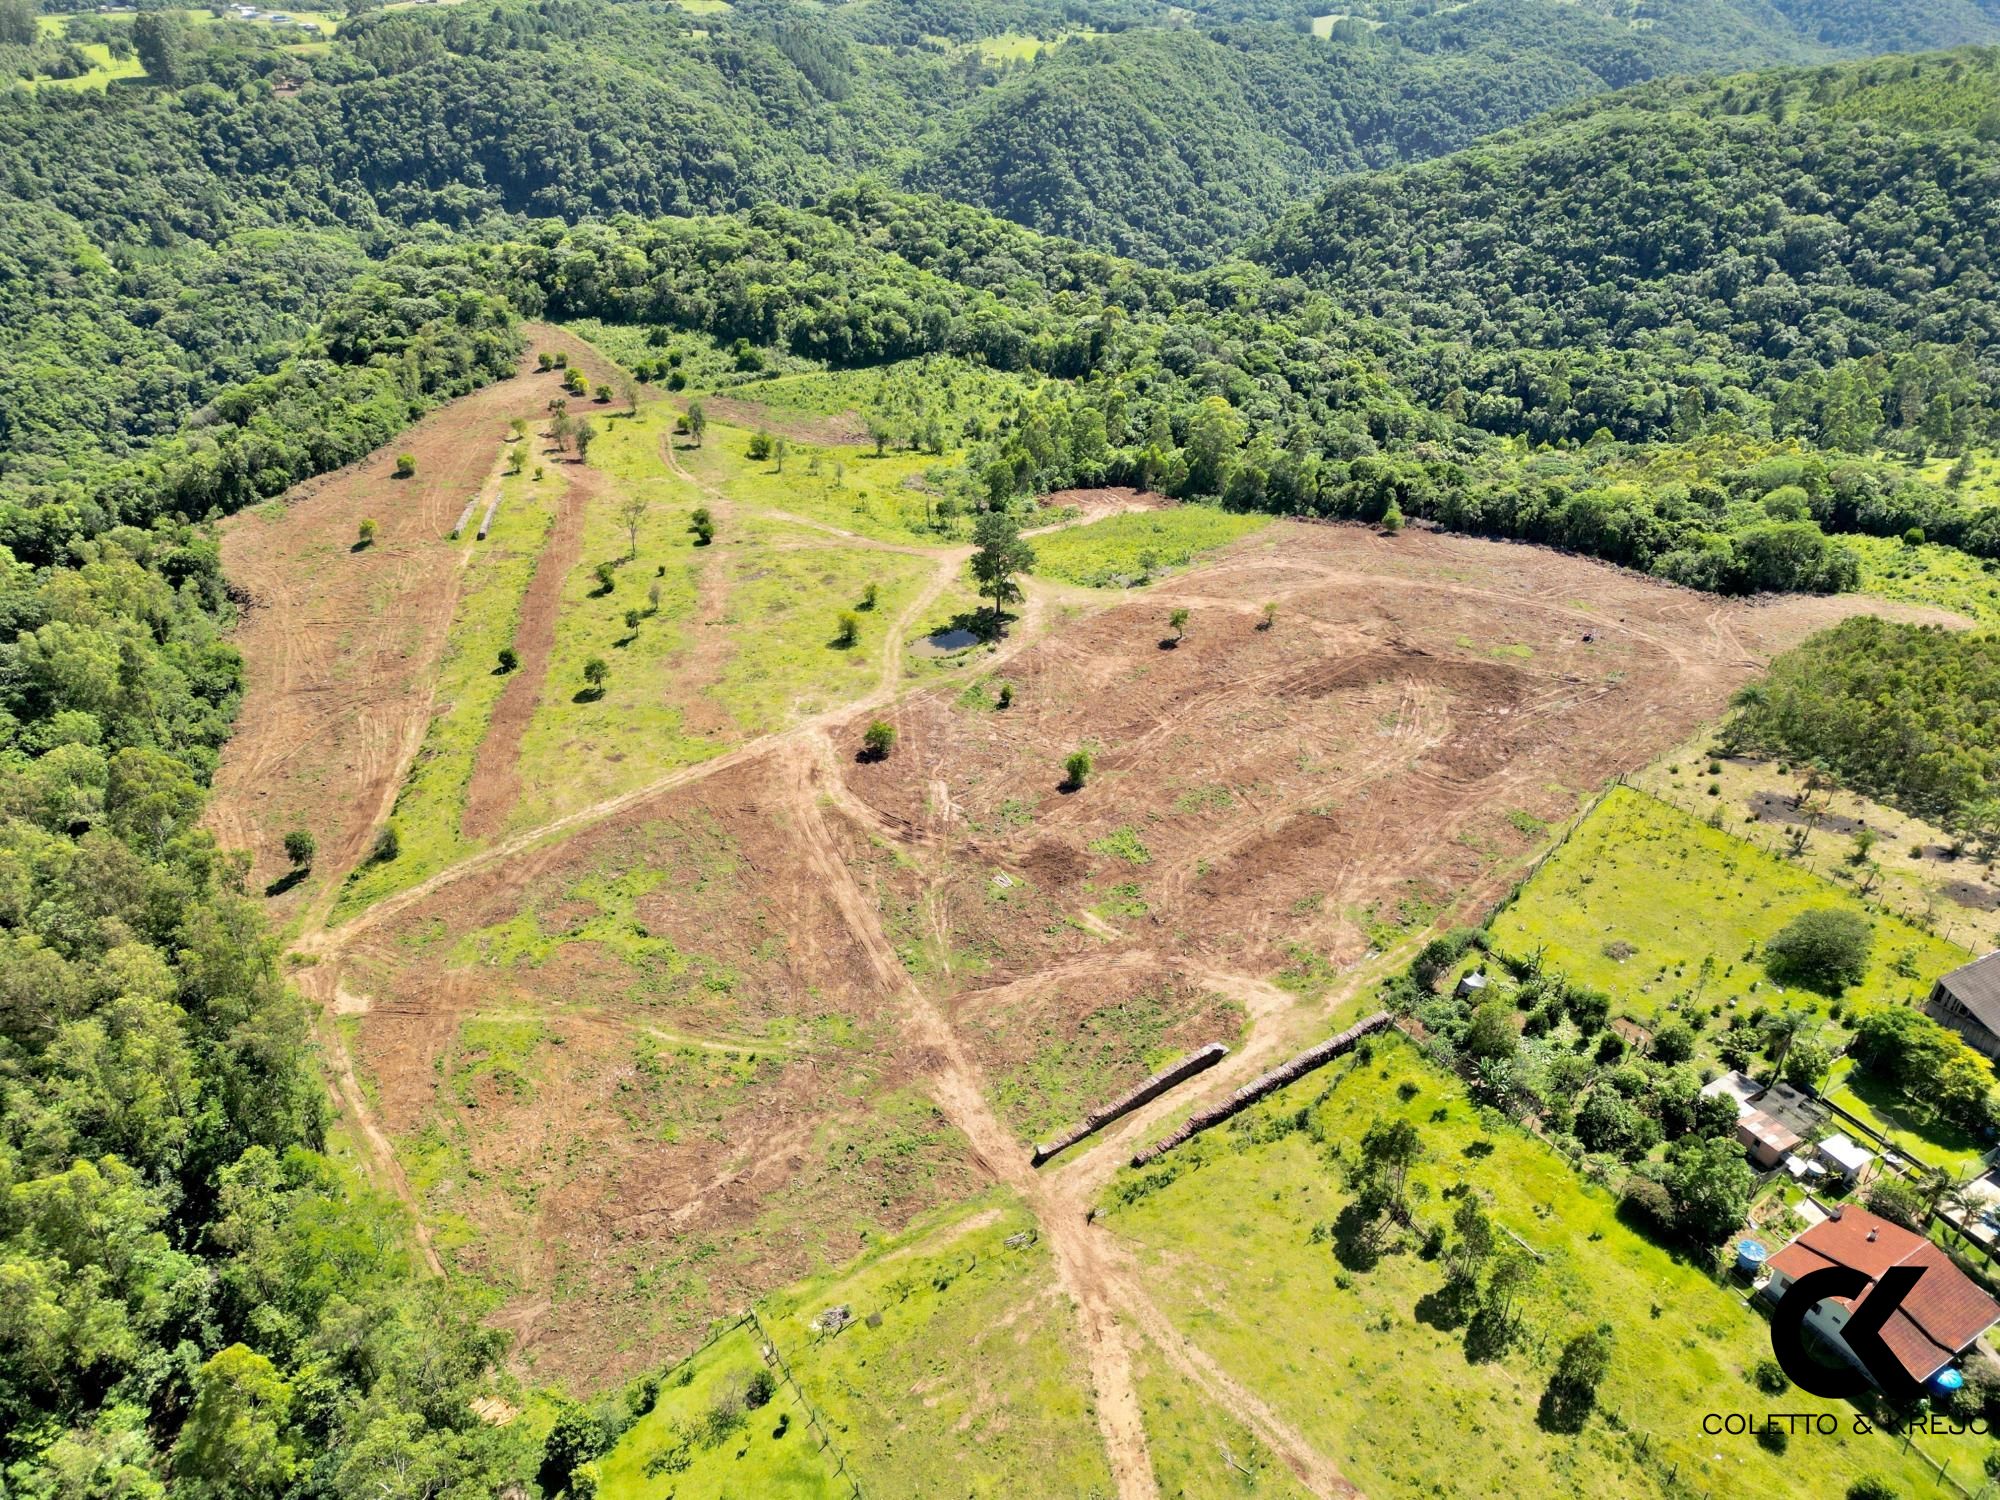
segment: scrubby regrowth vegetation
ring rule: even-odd
[[[1991,1284],[1979,1179],[2000,1132],[1992,1061],[1932,985],[2000,939],[2000,302],[2000,13],[1989,0],[1363,6],[1334,16],[1259,0],[643,5],[514,0],[252,16],[0,3],[0,266],[0,1489],[36,1500],[661,1500],[672,1495],[977,1495],[1973,1493],[2000,1464],[2000,1443],[1790,1391],[1726,1257],[1847,1204],[1872,1207]],[[1796,1091],[1801,1160],[1845,1133],[1878,1169],[1855,1184],[1748,1158],[1725,1072]],[[1832,1437],[1702,1433],[1700,1414],[1771,1401],[1838,1418]],[[1028,1143],[1159,1077],[1173,1084],[1037,1167]],[[2000,1372],[1970,1354],[1951,1415],[2000,1417]],[[1226,1100],[1227,1122],[1123,1170],[1137,1149]],[[1235,1091],[1335,1034],[1346,1055]]]

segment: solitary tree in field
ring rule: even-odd
[[[628,559],[636,557],[636,544],[637,532],[648,511],[648,503],[642,494],[634,492],[621,501],[617,513],[628,532]]]
[[[375,541],[377,533],[377,522],[372,518],[364,518],[359,522],[357,546],[364,548],[371,546]]]
[[[686,415],[689,431],[696,447],[702,446],[707,423],[705,409],[700,401],[690,401]]]
[[[870,723],[863,736],[864,750],[869,758],[877,760],[885,759],[893,749],[897,736],[897,731],[894,726],[886,721],[878,719]]]
[[[1093,758],[1089,750],[1081,747],[1071,753],[1065,760],[1065,786],[1071,789],[1079,789],[1084,786],[1093,768]]]
[[[583,676],[590,690],[594,695],[601,696],[609,675],[608,665],[602,657],[592,656],[585,661],[583,668]]]
[[[1185,638],[1186,628],[1190,618],[1190,610],[1185,607],[1179,607],[1170,612],[1169,623],[1174,632],[1174,638],[1177,643]]]
[[[567,451],[571,437],[575,430],[576,424],[565,407],[554,412],[549,425],[549,434],[559,451]]]
[[[515,417],[510,420],[509,427],[510,436],[517,440],[526,437],[528,424],[525,418]]]
[[[506,646],[499,649],[497,656],[497,668],[500,673],[510,673],[517,669],[519,662],[518,651],[512,646]]]
[[[416,471],[416,460],[414,455],[406,452],[399,455],[396,461],[395,470],[395,477],[404,478],[412,477]]]
[[[1386,509],[1381,520],[1382,531],[1390,535],[1397,535],[1405,526],[1405,516],[1399,504],[1392,500]]]
[[[525,443],[517,443],[509,449],[508,460],[508,473],[519,475],[527,465],[529,451]]]
[[[548,372],[554,368],[555,361],[552,353],[546,350],[538,352],[537,361],[538,369],[543,372]]]
[[[772,438],[766,431],[760,430],[752,434],[747,445],[746,454],[750,459],[761,462],[771,456],[773,449]]]
[[[629,376],[620,378],[619,385],[620,395],[628,416],[636,416],[638,400],[638,390],[635,382]]]
[[[851,648],[858,642],[861,623],[858,615],[851,611],[842,611],[837,617],[836,633],[834,639],[834,645],[843,649]]]
[[[871,611],[876,608],[879,596],[879,585],[872,581],[865,586],[859,606],[863,610]]]
[[[310,869],[316,852],[316,841],[310,830],[296,829],[284,835],[283,846],[291,866],[296,870],[304,871]]]
[[[586,459],[588,450],[597,435],[597,430],[588,418],[578,423],[574,435],[578,461],[583,463]]]
[[[787,438],[780,436],[774,439],[772,446],[772,454],[777,472],[782,474],[790,451],[790,444]]]
[[[1263,631],[1269,631],[1274,627],[1279,607],[1275,601],[1267,601],[1262,605],[1261,618],[1257,628]]]
[[[600,382],[595,387],[595,398],[598,404],[609,404],[613,395],[613,387],[607,382]]]
[[[1034,551],[1020,536],[1017,522],[1008,512],[994,511],[981,516],[975,526],[974,539],[977,550],[971,560],[971,569],[981,596],[993,600],[993,632],[1000,632],[1004,605],[1022,597],[1016,578],[1034,565]]]
[[[715,524],[711,513],[707,507],[698,507],[692,512],[689,529],[697,538],[697,545],[706,546],[713,541],[715,533]]]

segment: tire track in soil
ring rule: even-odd
[[[540,703],[554,647],[564,585],[580,557],[588,510],[601,488],[599,477],[585,464],[566,464],[566,484],[555,527],[543,547],[523,600],[514,641],[522,659],[496,703],[475,755],[461,820],[461,836],[471,842],[497,834],[519,797],[519,754],[522,738]]]
[[[991,1110],[980,1074],[945,1015],[905,971],[882,926],[876,904],[861,888],[822,818],[818,782],[824,774],[824,762],[808,752],[792,751],[782,765],[793,790],[805,853],[884,986],[902,998],[907,1034],[917,1055],[926,1060],[930,1091],[939,1108],[967,1140],[973,1158],[989,1175],[1013,1189],[1028,1205],[1050,1245],[1060,1285],[1075,1306],[1089,1366],[1099,1428],[1121,1500],[1155,1500],[1159,1493],[1150,1458],[1129,1350],[1104,1290],[1099,1265],[1081,1215],[1053,1201],[1018,1143]]]
[[[721,707],[706,696],[706,689],[719,681],[735,646],[724,628],[733,579],[728,560],[737,544],[732,527],[737,508],[722,491],[695,478],[679,461],[670,427],[660,433],[659,452],[672,474],[705,497],[721,538],[700,547],[701,561],[693,619],[693,644],[676,678],[682,691],[684,726],[698,735],[717,737],[741,733],[741,726]]]

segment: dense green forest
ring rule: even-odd
[[[400,1212],[322,1154],[327,1108],[303,1005],[285,983],[260,909],[243,890],[243,866],[197,826],[205,789],[243,688],[240,659],[220,638],[228,607],[213,529],[184,518],[233,507],[383,443],[430,403],[510,367],[519,341],[503,305],[397,266],[352,280],[314,334],[294,334],[275,371],[232,386],[190,430],[146,446],[143,425],[113,441],[116,408],[70,407],[61,418],[106,444],[83,482],[6,513],[0,569],[0,1213],[0,1484],[22,1497],[126,1496],[183,1496],[484,1496],[530,1463],[470,1410],[499,1344],[451,1290],[414,1280]],[[267,262],[235,295],[220,257],[168,329],[141,315],[146,287],[84,265],[75,303],[99,290],[149,356],[135,389],[172,381],[174,339],[233,370],[232,329],[251,329],[277,355],[299,322],[286,268],[309,282],[314,244],[273,237]],[[92,321],[58,301],[78,341]],[[79,342],[72,356],[107,358],[101,347]]]
[[[1996,1],[1662,0],[1637,27],[1622,4],[1503,0],[1362,6],[1326,40],[1285,0],[880,0],[812,9],[759,0],[700,17],[668,4],[509,0],[361,15],[318,52],[146,1],[142,21],[76,14],[58,37],[12,0],[0,5],[0,67],[19,80],[0,107],[0,879],[0,1477],[18,1496],[489,1496],[535,1460],[470,1412],[499,1344],[448,1291],[412,1281],[398,1217],[323,1153],[326,1115],[304,1016],[233,862],[196,825],[242,687],[213,520],[379,447],[423,410],[510,370],[524,314],[706,333],[837,367],[927,358],[1051,376],[1034,398],[955,433],[899,433],[938,452],[937,483],[971,509],[1070,484],[1131,483],[1250,510],[1444,526],[1566,547],[1709,590],[1843,589],[1858,577],[1842,533],[1925,538],[2000,559],[2000,512],[1910,463],[2000,440],[2000,71],[1990,50],[1839,64],[1852,51],[2000,41]],[[1857,623],[1789,657],[1731,731],[1936,815],[1972,819],[1991,785],[1992,643]],[[128,46],[150,76],[100,93],[57,87],[88,46]],[[1684,1076],[1659,1071],[1628,1090],[1640,1112],[1701,1137]],[[1064,39],[1031,62],[978,42],[1004,36]],[[1672,75],[1761,63],[1789,70],[1703,82]]]

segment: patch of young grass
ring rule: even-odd
[[[1767,1323],[1730,1288],[1624,1225],[1608,1192],[1585,1185],[1550,1147],[1472,1106],[1457,1079],[1428,1065],[1411,1045],[1390,1033],[1372,1043],[1372,1057],[1334,1064],[1150,1168],[1115,1180],[1098,1219],[1134,1248],[1173,1326],[1280,1414],[1366,1494],[1661,1495],[1797,1492],[1803,1459],[1772,1456],[1752,1438],[1704,1435],[1705,1413],[1766,1409],[1747,1377],[1770,1350]],[[1481,1346],[1439,1302],[1447,1268],[1398,1235],[1374,1258],[1361,1243],[1334,1150],[1354,1161],[1362,1133],[1378,1119],[1404,1119],[1417,1129],[1425,1154],[1412,1171],[1418,1224],[1449,1223],[1456,1192],[1481,1196],[1503,1246],[1520,1239],[1536,1254],[1534,1283],[1516,1302],[1517,1329],[1500,1351]],[[1809,1441],[1812,1492],[1838,1496],[1864,1475],[1882,1474],[1901,1493],[1922,1493],[1937,1482],[1921,1458],[1882,1433],[1856,1434],[1852,1408],[1792,1390],[1781,1409],[1833,1415],[1839,1431]],[[1565,1340],[1604,1321],[1612,1324],[1615,1351],[1595,1412],[1575,1437],[1545,1430],[1537,1408]],[[1916,1439],[1972,1487],[1986,1439]]]
[[[835,539],[802,537],[798,530],[769,521],[738,522],[750,543],[735,557],[725,622],[732,648],[710,696],[748,735],[768,732],[866,693],[879,683],[894,624],[935,571],[928,558],[842,546]],[[839,616],[851,612],[859,623],[855,643],[838,645]],[[872,584],[877,590],[873,608],[857,607]]]
[[[1071,1022],[1051,1024],[1030,1010],[993,1017],[988,1023],[994,1030],[1012,1033],[1032,1027],[1040,1043],[1032,1054],[996,1079],[993,1098],[1000,1113],[1024,1138],[1038,1137],[1072,1123],[1183,1053],[1216,1040],[1235,1045],[1248,1018],[1241,1004],[1213,994],[1191,997],[1162,983],[1120,997]]]
[[[1160,1495],[1167,1500],[1215,1500],[1231,1496],[1259,1497],[1263,1500],[1306,1500],[1307,1492],[1297,1486],[1283,1461],[1183,1375],[1151,1342],[1141,1345],[1135,1364],[1136,1388],[1143,1414],[1149,1451]]]
[[[1036,575],[1093,587],[1122,587],[1154,577],[1167,570],[1188,566],[1203,555],[1269,525],[1271,516],[1228,512],[1206,505],[1185,504],[1167,510],[1128,513],[1032,538]]]
[[[685,668],[700,625],[694,618],[704,558],[687,527],[701,496],[666,470],[657,448],[668,419],[661,407],[647,406],[638,420],[592,416],[601,433],[589,456],[601,489],[587,512],[578,559],[563,582],[557,626],[539,702],[521,737],[519,771],[521,795],[509,821],[512,827],[531,826],[720,752],[733,738],[690,728]],[[629,495],[646,501],[635,557],[618,508]],[[592,657],[607,662],[610,672],[600,694],[588,691],[583,667]],[[595,570],[608,563],[613,587],[606,593]],[[657,613],[650,599],[655,586],[661,592]],[[632,609],[641,615],[635,627],[625,622]]]
[[[400,851],[394,860],[364,864],[352,873],[333,910],[333,921],[342,920],[378,899],[416,883],[462,856],[471,847],[462,836],[461,825],[475,760],[508,676],[497,670],[498,652],[513,641],[522,602],[567,484],[559,466],[536,483],[526,473],[503,477],[501,503],[487,540],[476,543],[444,650],[434,694],[436,709],[392,812],[400,833]],[[483,504],[469,524],[476,528]]]
[[[600,1500],[664,1500],[731,1495],[783,1497],[787,1500],[850,1500],[852,1489],[811,1427],[797,1391],[765,1364],[753,1325],[741,1325],[666,1373],[654,1404],[597,1464]]]
[[[1896,601],[1937,606],[1957,612],[1984,626],[2000,625],[2000,567],[1950,547],[1935,544],[1909,545],[1898,539],[1850,535],[1838,539],[1857,554],[1861,563],[1860,591]]]
[[[1088,1383],[1067,1299],[1053,1294],[1055,1270],[1025,1208],[998,1190],[926,1218],[847,1266],[776,1293],[759,1307],[765,1324],[869,1495],[939,1494],[940,1476],[949,1475],[950,1493],[987,1500],[1026,1495],[1077,1496],[1112,1493],[1111,1477],[1091,1409]],[[834,1305],[846,1305],[855,1320],[837,1334],[814,1334],[811,1320]]]

